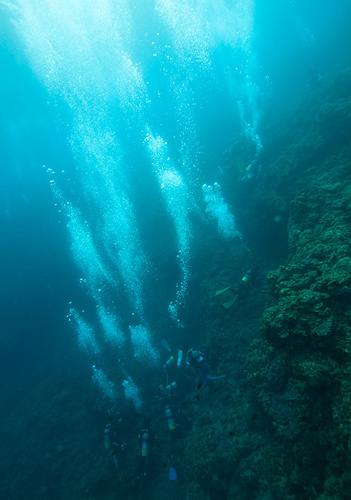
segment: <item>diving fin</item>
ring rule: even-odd
[[[221,295],[222,294],[231,288],[230,286],[229,286],[225,288],[217,291],[215,292],[215,296]]]
[[[239,295],[235,295],[233,299],[227,302],[223,303],[223,307],[226,309],[230,308],[235,302],[238,296]]]

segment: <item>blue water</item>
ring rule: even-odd
[[[2,498],[112,498],[124,473],[130,482],[130,498],[144,498],[134,483],[145,472],[133,457],[139,431],[154,420],[156,428],[164,419],[152,411],[159,384],[165,384],[162,367],[169,355],[160,342],[165,338],[174,353],[194,347],[205,349],[207,297],[222,285],[215,277],[220,260],[231,259],[238,280],[258,255],[266,272],[286,259],[286,242],[271,249],[240,224],[247,184],[239,182],[250,162],[257,166],[265,150],[264,127],[351,63],[349,22],[351,11],[348,1],[314,0],[309,1],[250,0],[242,2],[200,0],[156,1],[66,0],[17,1],[0,3],[1,114],[0,119],[1,328],[2,421],[4,443],[2,461],[9,479],[3,487]],[[168,469],[159,477],[158,464],[152,464],[148,486],[149,498],[185,498],[186,484],[177,492],[167,483]],[[104,455],[103,432],[111,417],[116,429],[115,441],[127,443],[126,467],[116,471],[109,452]],[[225,162],[225,151],[241,146],[239,174],[234,174]],[[169,444],[157,454],[166,461],[177,446]],[[154,486],[165,481],[162,492]]]

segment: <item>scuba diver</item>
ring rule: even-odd
[[[181,368],[183,357],[183,349],[178,349],[177,359],[172,354],[168,359],[163,366],[163,370],[166,376],[165,386],[161,385],[159,387],[159,393],[162,398],[167,398],[172,397],[180,393],[184,392],[185,386],[185,376],[183,371]]]
[[[243,176],[241,177],[240,182],[246,182],[256,180],[259,176],[261,172],[262,166],[258,162],[256,158],[255,160],[250,163],[246,168]]]
[[[172,442],[182,436],[185,436],[190,426],[190,422],[185,409],[186,403],[186,396],[189,390],[189,383],[188,370],[185,370],[185,356],[182,348],[178,348],[177,352],[170,355],[163,365],[163,370],[165,377],[165,384],[159,386],[156,397],[164,406],[164,413],[167,426],[172,436]]]
[[[254,282],[255,282],[258,276],[258,268],[257,266],[253,266],[248,270],[247,270],[244,276],[243,276],[239,285],[236,292],[239,297],[242,297],[246,295],[252,290]]]
[[[214,377],[210,376],[210,367],[206,361],[205,358],[206,355],[200,351],[191,348],[187,351],[186,360],[186,365],[196,370],[199,377],[203,385],[207,385],[209,381],[217,380],[220,379],[225,378],[225,375]]]
[[[104,433],[104,445],[105,449],[110,451],[115,466],[118,470],[120,469],[119,462],[120,452],[121,452],[125,451],[126,447],[126,442],[119,443],[115,441],[112,441],[111,430],[111,423],[108,423],[105,428]],[[116,432],[112,433],[116,435]]]
[[[233,298],[228,301],[223,303],[223,307],[226,309],[230,308],[236,301],[239,298],[244,298],[252,291],[254,283],[256,282],[258,275],[258,266],[254,265],[246,271],[240,282],[236,288],[234,288],[231,286],[227,286],[226,288],[219,290],[215,292],[215,296],[218,296],[228,291],[230,291],[235,294]]]
[[[148,429],[144,429],[140,431],[139,438],[141,441],[141,456],[144,457],[148,457],[149,453],[149,433]]]
[[[152,481],[150,482],[149,478],[155,476],[155,468],[154,457],[152,451],[152,447],[156,436],[154,431],[150,427],[151,421],[148,419],[144,419],[143,426],[138,435],[139,444],[138,449],[138,456],[140,457],[136,463],[136,476],[131,483],[131,487],[133,490],[133,498],[140,500],[142,500],[150,498],[150,489],[152,486]]]

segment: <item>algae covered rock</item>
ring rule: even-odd
[[[258,400],[270,421],[273,434],[282,440],[286,463],[296,464],[287,484],[288,491],[296,493],[298,498],[349,498],[351,494],[351,483],[348,471],[351,464],[351,262],[351,189],[349,178],[351,166],[349,138],[336,132],[351,126],[350,96],[338,96],[329,91],[330,101],[320,106],[306,128],[303,138],[297,134],[294,143],[276,159],[273,170],[282,164],[280,185],[291,204],[288,225],[288,257],[286,262],[267,276],[270,292],[276,302],[264,311],[261,328],[263,337],[253,342],[247,361],[248,377],[256,391]],[[262,185],[259,197],[264,197]],[[288,188],[286,182],[289,177],[291,182]],[[295,176],[300,167],[300,176]]]

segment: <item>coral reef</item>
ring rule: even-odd
[[[350,142],[345,132],[351,128],[351,99],[342,92],[351,78],[348,71],[337,78],[325,92],[329,101],[320,98],[319,108],[310,106],[296,115],[296,119],[302,124],[288,150],[274,162],[270,175],[280,172],[280,195],[273,189],[271,200],[281,197],[285,203],[290,202],[288,229],[289,256],[286,263],[268,274],[271,294],[276,302],[265,310],[262,321],[262,338],[254,341],[247,363],[248,377],[254,386],[259,401],[270,419],[276,438],[281,439],[283,452],[293,470],[288,479],[289,490],[299,498],[349,498],[351,493],[350,469],[350,407],[351,379],[350,375],[351,279],[351,187],[349,183],[350,159]]]

